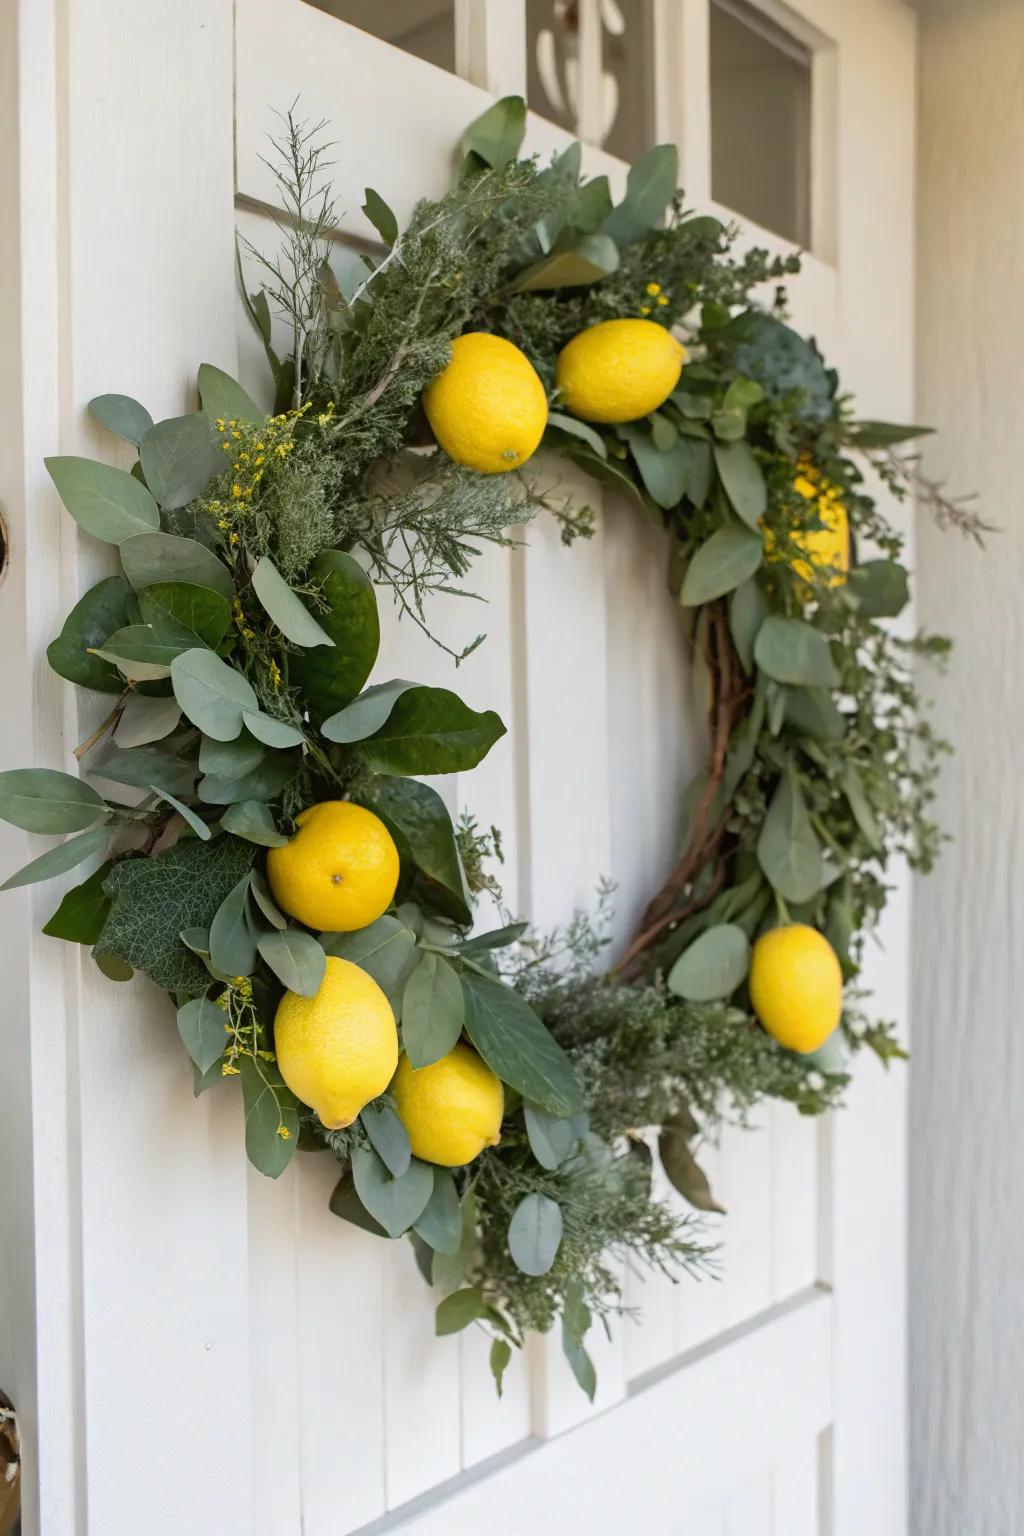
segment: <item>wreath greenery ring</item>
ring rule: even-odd
[[[364,205],[387,249],[345,293],[328,262],[333,219],[321,132],[287,118],[277,169],[286,218],[280,254],[256,253],[264,284],[245,301],[265,347],[276,399],[269,417],[237,382],[209,364],[199,369],[200,410],[162,423],[124,395],[93,400],[92,415],[139,450],[131,472],[78,457],[48,461],[61,501],[86,532],[118,548],[119,568],[80,599],[47,654],[59,675],[111,698],[112,709],[75,756],[114,792],[46,768],[0,774],[0,816],[32,832],[72,835],[7,880],[9,887],[56,876],[98,856],[100,866],[62,899],[44,931],[84,945],[114,981],[140,971],[172,996],[199,1094],[239,1076],[249,1159],[273,1178],[302,1150],[333,1154],[341,1165],[332,1210],[387,1239],[410,1234],[422,1272],[440,1291],[438,1333],[480,1323],[492,1333],[496,1383],[527,1330],[559,1326],[580,1386],[595,1390],[586,1332],[621,1304],[613,1256],[633,1255],[673,1273],[704,1264],[699,1218],[682,1218],[650,1193],[653,1136],[671,1182],[699,1209],[715,1207],[691,1146],[701,1127],[773,1095],[815,1114],[839,1101],[848,1051],[867,1043],[884,1061],[900,1053],[892,1027],[866,1017],[855,990],[863,941],[884,905],[891,860],[928,869],[941,839],[928,814],[940,743],[922,717],[911,671],[917,655],[942,656],[945,641],[903,638],[886,626],[908,599],[900,540],[864,488],[865,456],[899,496],[918,472],[891,448],[920,430],[857,420],[816,348],[785,324],[783,288],[757,307],[751,292],[797,271],[798,260],[731,254],[731,235],[716,219],[688,214],[676,189],[676,151],[661,145],[637,161],[617,205],[604,178],[581,180],[578,144],[545,166],[517,158],[526,120],[522,100],[499,101],[466,131],[458,180],[440,201],[419,203],[404,233],[377,192]],[[522,463],[542,443],[619,492],[667,532],[671,586],[693,635],[695,685],[711,730],[708,769],[691,789],[678,861],[616,965],[601,971],[608,892],[559,934],[537,937],[510,916],[497,930],[473,934],[473,898],[497,887],[498,833],[451,821],[440,797],[416,776],[471,770],[505,729],[446,690],[370,679],[378,648],[377,586],[429,634],[430,594],[460,586],[483,540],[503,545],[538,510],[559,518],[566,543],[591,533],[592,512],[539,487]],[[453,341],[482,334],[510,344],[489,409],[515,444],[488,473],[448,456],[430,434],[422,397],[451,378]],[[363,837],[371,827],[380,859],[333,928],[278,873],[301,845]],[[630,322],[613,376],[599,348],[581,370],[606,398],[651,343],[657,399],[603,420],[564,362],[565,348],[607,322]],[[772,1007],[799,993],[793,938],[828,964],[811,977],[811,1030]],[[468,460],[457,391],[453,408],[428,410],[455,455]],[[939,515],[978,537],[982,524],[932,486]],[[503,384],[524,367],[532,406],[522,414]],[[423,1108],[415,1088],[441,1065],[436,1101]],[[290,329],[288,355],[274,350],[273,311]],[[351,1028],[369,1053],[353,1067]]]

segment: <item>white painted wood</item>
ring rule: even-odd
[[[770,1470],[760,1472],[728,1498],[725,1506],[723,1528],[724,1536],[772,1536],[773,1530],[772,1507],[772,1479]]]
[[[827,1536],[827,1527],[822,1525],[818,1473],[820,1447],[818,1439],[809,1439],[790,1450],[771,1467],[772,1536]]]

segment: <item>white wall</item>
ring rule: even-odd
[[[915,1051],[912,1072],[911,1382],[914,1530],[926,1536],[1009,1536],[1024,1529],[1024,1324],[1020,1302],[1024,1262],[1024,1039],[1022,1035],[1024,876],[1024,665],[1024,482],[1021,453],[1024,403],[1024,9],[1019,0],[945,0],[922,17],[919,215],[919,414],[942,434],[927,450],[926,465],[961,490],[977,490],[988,517],[1002,527],[983,554],[919,514],[917,608],[924,626],[953,634],[957,645],[948,676],[937,688],[938,723],[958,751],[943,777],[937,813],[954,838],[935,877],[918,882],[915,918]]]

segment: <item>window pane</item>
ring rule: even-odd
[[[653,143],[654,103],[652,0],[527,0],[528,99],[532,110],[572,132],[577,132],[581,84],[578,74],[580,19],[599,31],[601,54],[600,80],[586,82],[588,96],[600,103],[596,115],[600,127],[592,139],[613,154],[631,161]]]
[[[710,42],[712,162],[712,195],[715,200],[801,246],[810,245],[811,53],[751,7],[734,0],[712,0]]]
[[[455,70],[454,25],[455,0],[306,0],[317,8],[451,73]]]

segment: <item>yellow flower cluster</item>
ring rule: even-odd
[[[222,439],[222,449],[229,456],[231,479],[227,499],[208,502],[208,509],[216,518],[219,529],[228,535],[232,546],[240,541],[231,524],[256,498],[267,470],[294,452],[297,426],[312,407],[308,404],[265,419],[262,423],[233,418],[217,418],[214,424]],[[333,405],[318,415],[318,425],[326,426],[333,415]]]
[[[654,299],[656,305],[660,307],[666,307],[669,301],[663,292],[660,284],[654,281],[646,283],[644,293],[649,298]],[[642,304],[639,309],[640,316],[647,317],[652,313],[652,306],[648,304]]]

